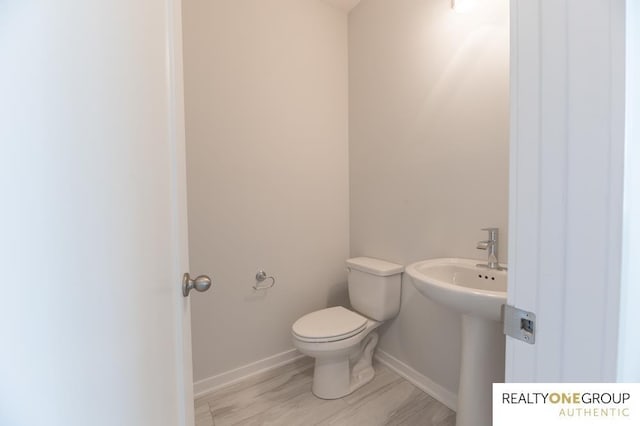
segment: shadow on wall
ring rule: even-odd
[[[328,290],[327,301],[327,307],[342,306],[349,309],[351,308],[348,293],[348,286],[346,281],[332,285]]]

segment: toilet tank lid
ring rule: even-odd
[[[398,274],[404,271],[404,266],[399,264],[393,263],[383,260],[367,257],[359,257],[355,258],[349,259],[346,262],[348,268],[371,274],[378,276],[389,276]]]

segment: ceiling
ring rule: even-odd
[[[323,0],[327,3],[331,4],[340,9],[344,10],[348,12],[358,4],[361,0]]]

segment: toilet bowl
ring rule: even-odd
[[[312,388],[312,392],[321,399],[336,399],[347,395],[368,382],[373,378],[372,356],[378,340],[377,333],[373,332],[381,323],[364,317],[343,307],[333,307],[311,313],[299,319],[292,328],[294,346],[302,353],[315,359],[314,375]],[[358,368],[350,366],[355,362],[359,363]],[[335,318],[343,319],[342,324]]]
[[[306,315],[297,320],[292,327],[293,344],[301,353],[315,358],[314,374],[312,392],[318,397],[324,399],[336,399],[346,396],[372,380],[375,374],[372,364],[372,359],[378,340],[378,335],[375,331],[384,321],[397,315],[400,307],[400,277],[403,270],[403,266],[377,259],[367,258],[356,258],[347,260],[349,291],[350,299],[354,309],[350,310],[340,306],[323,309]]]

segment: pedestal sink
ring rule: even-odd
[[[481,262],[476,260],[448,258],[421,261],[408,266],[405,271],[411,278],[414,285],[421,294],[437,303],[462,314],[462,350],[456,421],[456,426],[492,426],[491,409],[492,383],[504,381],[504,355],[505,339],[502,331],[501,306],[506,303],[507,275],[506,270],[494,270],[477,266]]]

